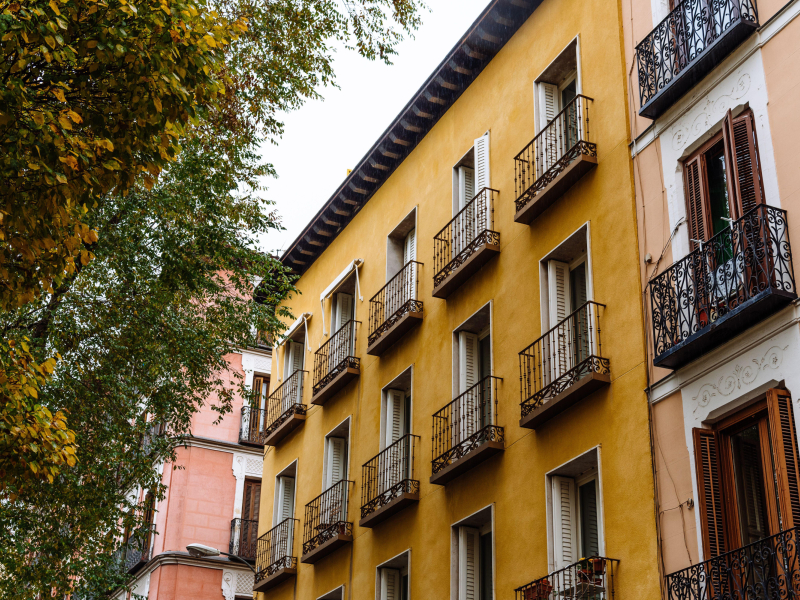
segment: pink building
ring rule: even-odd
[[[151,511],[155,533],[143,545],[143,551],[127,551],[124,565],[135,578],[131,593],[119,593],[115,600],[125,600],[134,594],[153,600],[233,600],[237,597],[252,598],[253,573],[247,563],[254,563],[263,458],[263,443],[260,433],[263,423],[263,397],[259,407],[246,406],[240,397],[221,423],[213,424],[219,415],[208,406],[194,416],[189,446],[178,448],[177,470],[171,465],[159,465],[167,490],[165,499],[153,503]],[[270,348],[260,347],[229,355],[230,377],[237,373],[244,375],[246,386],[268,390],[272,353]],[[186,546],[196,542],[235,555],[238,559],[225,556],[198,558],[189,555]],[[146,499],[146,490],[138,490],[139,495]]]

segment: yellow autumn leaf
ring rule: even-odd
[[[55,88],[52,92],[55,97],[61,102],[66,102],[66,100],[63,92],[64,91],[59,88]]]
[[[64,129],[71,130],[72,130],[72,125],[68,118],[64,115],[60,115],[58,118],[58,121]]]
[[[34,121],[37,125],[41,126],[44,124],[45,118],[44,120],[44,115],[40,112],[34,112],[32,116],[32,117]]]
[[[50,0],[49,5],[53,11],[57,15],[61,15],[60,11],[55,1],[54,0]]]
[[[154,96],[153,99],[154,104],[156,109],[159,113],[162,112],[162,104],[160,100],[157,96]]]

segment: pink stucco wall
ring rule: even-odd
[[[215,600],[222,599],[222,570],[184,565],[163,565],[154,571],[151,576],[149,595],[149,599],[168,600]]]
[[[233,403],[232,412],[226,414],[221,423],[214,423],[220,415],[211,408],[217,398],[211,398],[208,406],[206,406],[192,418],[192,436],[211,438],[238,444],[239,431],[243,399],[237,395]],[[241,380],[236,380],[235,373],[244,378],[241,354],[231,354],[226,357],[230,365],[230,371],[223,373],[222,377],[226,382],[226,387],[237,388]]]

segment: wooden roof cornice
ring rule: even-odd
[[[361,160],[335,192],[281,257],[281,262],[298,274],[304,273],[413,150],[540,4],[542,0],[492,0],[476,20]]]

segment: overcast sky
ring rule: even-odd
[[[355,166],[489,2],[489,0],[426,0],[432,11],[422,15],[423,23],[413,40],[406,40],[400,45],[393,65],[367,61],[352,53],[340,51],[337,55],[334,67],[340,89],[329,88],[322,90],[323,100],[308,103],[298,111],[285,116],[285,133],[278,146],[264,146],[264,160],[275,165],[279,178],[266,181],[269,188],[266,196],[275,201],[286,231],[270,234],[262,243],[262,250],[282,254],[346,177],[347,169]]]

